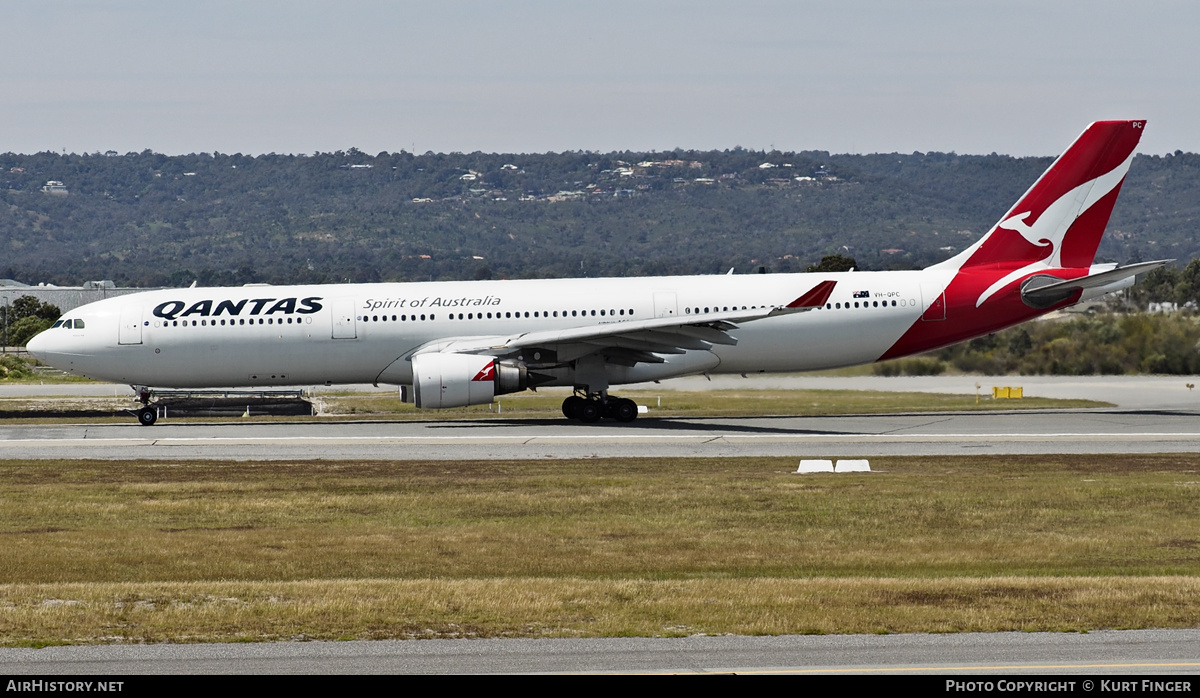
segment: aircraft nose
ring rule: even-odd
[[[51,334],[48,330],[44,330],[27,341],[26,348],[29,354],[42,363],[50,364],[50,356],[53,352]]]

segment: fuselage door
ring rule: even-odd
[[[127,305],[121,308],[118,342],[121,345],[142,345],[142,307],[138,305]]]
[[[655,315],[656,318],[673,317],[677,314],[677,302],[676,293],[672,292],[655,292],[653,295]]]
[[[332,306],[332,339],[357,339],[355,308],[355,301],[351,298],[333,299]]]
[[[939,283],[933,282],[921,282],[920,286],[923,302],[928,305],[920,320],[925,321],[938,321],[945,320],[946,316],[946,305],[944,291],[943,287]]]

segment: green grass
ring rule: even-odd
[[[795,475],[796,459],[756,458],[482,462],[295,462],[291,463],[0,461],[0,537],[5,563],[0,569],[0,643],[11,645],[69,642],[408,637],[1006,630],[1085,630],[1101,628],[1194,627],[1200,615],[1199,457],[1188,455],[873,458],[873,474]]]

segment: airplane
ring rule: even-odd
[[[634,420],[640,411],[633,401],[610,393],[610,387],[693,374],[799,372],[876,362],[921,353],[994,332],[1068,306],[1131,286],[1136,276],[1172,260],[1125,265],[1094,264],[1096,251],[1144,128],[1142,119],[1093,122],[983,237],[956,256],[924,269],[910,271],[721,275],[627,278],[510,280],[170,289],[120,296],[81,306],[27,343],[35,358],[72,374],[131,385],[143,403],[136,415],[143,426],[155,424],[154,389],[326,385],[357,383],[392,384],[418,408],[435,409],[490,403],[496,396],[550,385],[574,388],[561,407],[566,418],[585,422]]]

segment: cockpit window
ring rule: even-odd
[[[81,319],[75,319],[74,324],[75,329],[84,329],[84,321]]]
[[[55,321],[51,327],[51,329],[61,327],[59,326],[63,325],[63,320],[57,320],[59,321]]]

